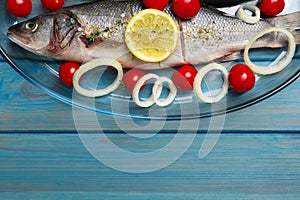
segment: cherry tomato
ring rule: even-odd
[[[228,79],[229,81],[230,86],[234,91],[241,92],[245,92],[250,90],[254,87],[255,83],[255,77],[254,73],[247,65],[243,64],[238,64],[234,66],[231,68]]]
[[[285,4],[284,0],[263,0],[259,3],[259,7],[262,13],[263,14],[270,17],[275,16],[280,13],[284,9],[285,5]]]
[[[50,11],[54,11],[59,9],[63,7],[64,3],[64,0],[41,0],[42,4],[46,9]]]
[[[31,0],[7,0],[6,5],[9,12],[15,16],[20,17],[25,17],[29,15],[32,9],[32,4]]]
[[[148,8],[152,8],[160,10],[164,10],[167,6],[169,2],[169,0],[143,0],[144,5]]]
[[[62,82],[67,85],[69,86],[73,86],[73,77],[75,72],[79,69],[80,65],[79,63],[73,62],[66,62],[62,64],[59,69],[59,76]]]
[[[200,9],[200,0],[173,0],[172,5],[173,10],[176,15],[184,19],[190,19],[197,15]]]
[[[172,77],[172,80],[177,88],[182,90],[184,91],[188,91],[193,90],[193,85],[194,79],[197,74],[197,71],[194,66],[186,64],[187,65],[183,65],[182,67],[175,71]]]
[[[127,90],[131,93],[132,93],[135,86],[139,79],[143,77],[145,75],[143,71],[139,69],[135,69],[135,68],[130,70],[125,73],[122,80],[123,82],[126,86]],[[141,87],[141,91],[145,86],[145,85]]]

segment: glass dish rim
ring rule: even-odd
[[[179,120],[186,120],[206,118],[222,115],[238,111],[256,104],[276,94],[288,86],[300,77],[300,69],[295,72],[291,77],[284,82],[273,89],[255,98],[237,105],[235,106],[228,107],[219,111],[213,113],[194,115],[194,114],[182,116],[183,115],[175,115],[164,117],[157,117],[133,115],[128,116],[124,114],[118,113],[113,113],[108,111],[100,110],[96,110],[90,109],[70,100],[62,95],[50,90],[32,79],[21,70],[19,68],[10,58],[4,49],[0,45],[0,54],[12,68],[26,80],[37,87],[43,90],[47,94],[54,98],[55,98],[71,106],[74,106],[78,108],[87,110],[99,113],[104,115],[111,116],[123,117],[128,118],[128,117],[139,120],[161,120],[163,119],[168,121]]]

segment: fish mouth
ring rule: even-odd
[[[9,39],[9,40],[25,49],[29,51],[33,52],[36,50],[30,46],[30,40],[19,35],[12,31],[8,30],[7,35],[7,36]]]

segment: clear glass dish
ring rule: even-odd
[[[78,95],[72,88],[62,84],[58,76],[58,69],[61,61],[37,56],[21,48],[9,41],[6,35],[8,29],[12,24],[25,20],[23,19],[14,17],[8,14],[5,4],[6,1],[1,1],[0,6],[2,11],[0,15],[0,49],[2,55],[12,67],[26,79],[35,85],[39,87],[46,93],[64,102],[80,108],[107,115],[126,117],[136,119],[158,119],[171,120],[188,119],[209,117],[235,111],[250,106],[271,96],[281,90],[299,77],[300,73],[300,52],[298,47],[295,57],[292,62],[282,71],[276,74],[272,75],[257,77],[257,81],[255,87],[250,91],[242,94],[229,90],[227,95],[221,102],[213,104],[204,103],[197,99],[193,92],[179,92],[175,100],[170,106],[163,108],[156,106],[149,108],[141,108],[134,103],[130,94],[126,91],[122,85],[116,91],[109,95],[97,98],[89,98]],[[252,60],[260,64],[269,64],[283,49],[270,50],[272,49],[260,49],[252,52],[251,55]],[[33,12],[26,18],[30,18],[44,12],[39,0],[33,0]],[[171,77],[175,69],[161,69],[152,72],[166,76]],[[299,2],[290,3],[288,2],[285,12],[289,12],[291,10],[300,10]],[[207,77],[207,81],[211,85],[221,81],[214,79],[214,73]],[[242,60],[237,60],[232,62],[222,63],[229,68],[236,63],[242,62]],[[73,0],[72,5],[89,1],[82,0]],[[111,80],[111,75],[107,73],[102,79]],[[91,83],[93,79],[97,80],[97,76],[91,76]],[[72,4],[67,1],[66,5]]]

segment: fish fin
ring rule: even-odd
[[[241,52],[239,51],[237,52],[235,52],[229,55],[224,56],[216,59],[213,61],[218,62],[225,62],[230,61],[237,60],[242,58]]]
[[[235,16],[229,13],[225,12],[222,10],[218,8],[211,6],[206,6],[206,5],[201,8],[204,9],[205,9],[215,13],[215,14],[228,17],[235,17]]]
[[[294,35],[296,42],[296,44],[300,44],[300,11],[297,12],[280,16],[273,18],[268,19],[271,20],[271,23],[278,27],[281,27],[286,29]]]

